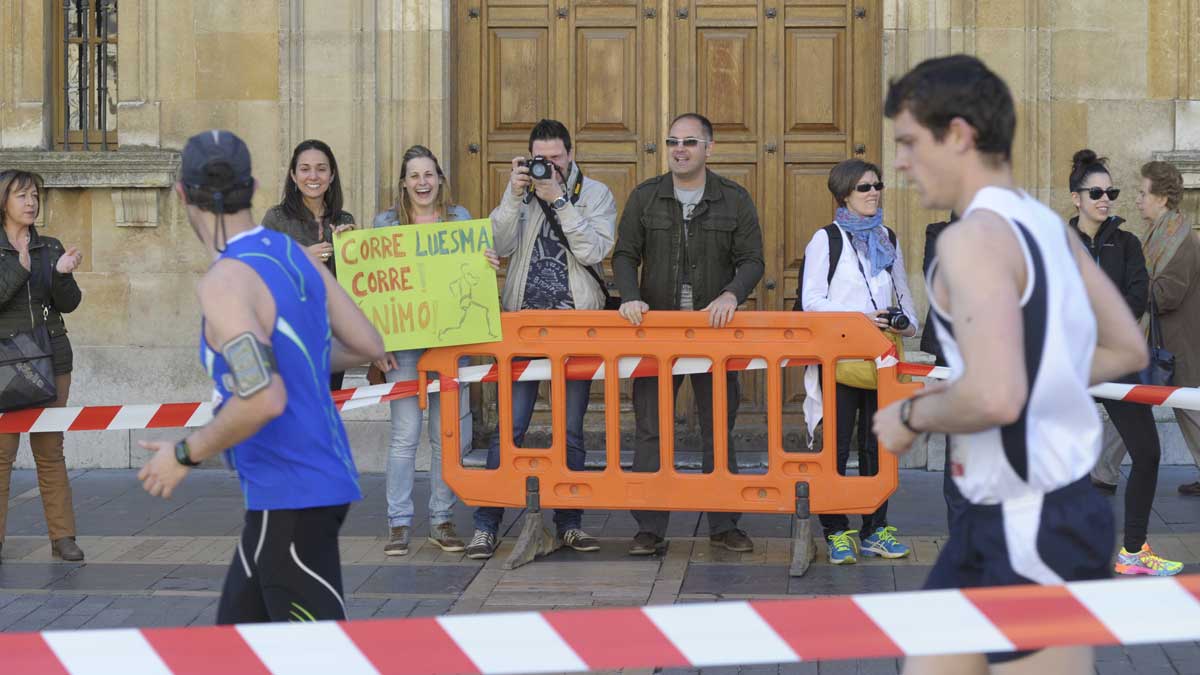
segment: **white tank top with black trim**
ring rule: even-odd
[[[962,494],[973,504],[995,504],[1037,493],[1047,493],[1075,482],[1090,472],[1100,453],[1101,423],[1088,389],[1097,333],[1096,320],[1080,273],[1069,244],[1070,233],[1058,215],[1026,193],[988,186],[978,192],[963,215],[982,208],[998,214],[1011,226],[1025,256],[1028,282],[1021,299],[1024,334],[1024,352],[1029,394],[1019,419],[1011,425],[951,437],[949,469]],[[936,260],[931,264],[927,280],[934,324],[952,373],[951,380],[962,376],[965,364],[955,339],[952,318],[937,305],[932,288],[937,266]]]

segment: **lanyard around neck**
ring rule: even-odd
[[[853,237],[848,235],[847,237],[850,241],[850,250],[866,286],[868,293],[868,298],[876,312],[879,308],[873,297],[873,291],[870,285],[869,279],[865,272],[865,269],[856,249],[853,244]],[[900,294],[895,282],[894,276],[892,277],[893,285],[893,291],[899,303]]]

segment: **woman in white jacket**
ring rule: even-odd
[[[855,158],[840,163],[829,172],[828,187],[838,204],[833,226],[818,230],[806,248],[801,301],[804,311],[833,312],[863,312],[882,330],[910,337],[917,332],[917,317],[908,288],[904,263],[893,232],[882,224],[882,176],[878,166]],[[864,515],[861,530],[851,530],[845,514],[828,514],[819,516],[829,548],[829,562],[836,565],[856,563],[860,547],[853,535],[859,534],[862,554],[894,558],[907,556],[910,549],[895,539],[896,528],[887,525],[887,501],[873,513]],[[844,476],[856,421],[858,426],[859,474],[867,477],[878,472],[879,445],[871,430],[871,421],[877,408],[877,391],[837,383],[837,471]],[[808,367],[805,378],[806,392],[805,411],[811,438],[822,415],[821,385],[817,367]],[[838,254],[831,273],[831,231],[841,238],[832,248]],[[889,322],[889,307],[899,306],[903,316]]]

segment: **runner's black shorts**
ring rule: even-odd
[[[964,514],[952,522],[949,540],[943,547],[925,585],[925,589],[954,589],[1058,582],[1050,577],[1056,576],[1064,582],[1103,579],[1111,577],[1116,538],[1113,512],[1108,503],[1090,483],[1086,474],[1082,479],[1041,496],[1040,503],[982,505],[970,504]],[[988,662],[995,663],[1014,660],[1034,652],[1021,652],[988,654]]]
[[[217,613],[217,624],[296,621],[343,620],[347,618],[343,595],[338,535],[349,509],[348,504],[314,508],[246,512],[245,525],[226,578]]]

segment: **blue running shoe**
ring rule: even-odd
[[[828,546],[829,563],[835,565],[856,564],[858,549],[856,540],[852,535],[857,534],[857,530],[844,530],[827,536]]]
[[[888,559],[896,559],[910,555],[910,548],[902,544],[895,538],[896,528],[889,526],[876,529],[873,533],[862,541],[862,553],[867,556],[878,556]]]

